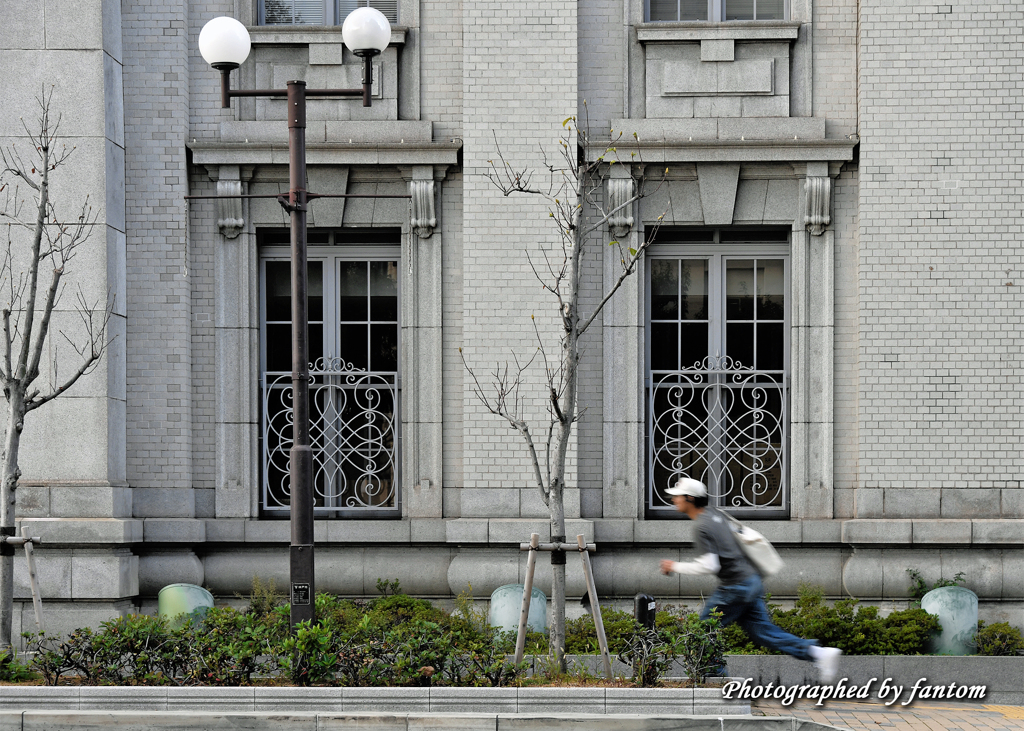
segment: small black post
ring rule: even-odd
[[[656,602],[653,596],[643,593],[636,595],[634,601],[634,617],[638,623],[649,629],[654,629],[656,613]]]

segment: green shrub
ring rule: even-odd
[[[713,612],[707,621],[702,621],[696,612],[687,612],[680,615],[664,612],[667,618],[659,621],[656,614],[654,630],[646,629],[635,622],[633,635],[625,639],[623,649],[617,654],[620,660],[630,665],[633,671],[633,682],[643,687],[656,685],[664,673],[671,669],[676,659],[680,660],[687,677],[696,684],[704,683],[707,677],[718,672],[725,665],[724,656],[726,644],[720,623],[721,613]]]
[[[976,639],[978,655],[999,656],[1018,655],[1024,648],[1024,639],[1020,630],[1011,626],[1006,622],[1001,622],[986,626],[985,621],[979,621]]]
[[[143,615],[129,615],[101,623],[101,631],[95,632],[88,628],[77,629],[62,640],[48,636],[44,633],[26,634],[28,648],[34,655],[31,667],[42,674],[47,684],[54,685],[64,676],[76,674],[85,684],[158,684],[166,682],[177,673],[181,664],[174,632],[162,619]]]
[[[271,614],[278,608],[284,604],[286,597],[277,591],[274,579],[263,581],[258,575],[254,575],[252,581],[252,588],[246,613],[252,614],[258,617],[265,617]]]
[[[116,683],[246,685],[258,678],[289,679],[302,685],[321,684],[410,686],[431,684],[504,685],[517,681],[526,664],[514,665],[508,658],[515,650],[515,633],[503,633],[488,626],[485,613],[472,607],[472,598],[460,595],[464,611],[451,615],[426,601],[400,594],[398,581],[378,581],[382,596],[364,604],[321,593],[315,596],[317,623],[303,623],[292,633],[289,607],[270,583],[255,577],[248,605],[243,611],[219,606],[175,629],[158,617],[132,615],[105,622],[98,631],[83,627],[60,639],[42,634],[25,636],[34,655],[32,667],[52,686],[71,675],[88,684]],[[527,634],[527,652],[546,652],[546,637],[533,632]],[[16,678],[23,674],[0,656],[0,672]]]
[[[365,615],[370,618],[370,622],[373,626],[383,629],[391,629],[416,621],[431,621],[439,623],[445,623],[448,617],[444,611],[434,607],[429,601],[418,599],[402,594],[396,594],[372,600],[369,604]]]
[[[253,676],[273,674],[281,664],[281,643],[288,636],[289,620],[288,606],[283,606],[262,617],[253,614],[240,612],[230,607],[217,607],[210,609],[201,621],[190,620],[176,632],[176,648],[180,662],[176,675],[180,682],[187,684],[246,685],[252,682]]]
[[[880,619],[877,607],[860,607],[856,599],[837,600],[831,607],[825,600],[823,589],[802,584],[793,610],[783,610],[776,605],[768,605],[772,620],[782,629],[800,637],[816,639],[821,645],[837,647],[849,655],[889,655],[920,654],[925,651],[930,637],[940,630],[938,619],[918,608],[897,611]],[[758,647],[737,625],[732,625],[723,632],[730,652],[747,652]]]
[[[940,578],[929,587],[918,570],[910,568],[905,570],[910,579],[910,595],[913,600],[919,604],[922,598],[930,591],[937,588],[952,586],[957,586],[965,583],[965,576],[963,572],[959,572],[955,574],[953,579],[946,579]]]
[[[317,593],[315,599],[315,615],[320,623],[345,634],[349,634],[355,631],[365,614],[365,606],[361,606],[355,602],[324,593]]]
[[[703,684],[708,676],[716,674],[725,666],[724,656],[726,644],[720,622],[721,612],[712,612],[707,620],[701,620],[697,613],[693,612],[686,615],[680,620],[676,631],[678,639],[675,648],[688,678],[695,684]]]
[[[602,620],[610,654],[618,654],[641,627],[629,613],[612,609],[602,610]],[[566,621],[566,654],[595,654],[600,652],[595,624],[591,615],[587,614],[581,618]]]
[[[632,683],[642,687],[650,687],[655,685],[666,671],[671,668],[677,655],[678,637],[665,632],[640,626],[635,634],[626,642],[625,646],[618,654],[618,659],[632,668]]]
[[[27,680],[31,680],[37,677],[35,673],[27,666],[20,662],[15,651],[13,649],[9,652],[5,651],[0,652],[0,682],[22,682]]]

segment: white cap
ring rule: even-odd
[[[682,477],[678,481],[675,486],[667,489],[666,493],[670,495],[681,495],[695,497],[707,497],[707,490],[704,484],[697,480],[686,477]]]

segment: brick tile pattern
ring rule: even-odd
[[[538,245],[561,251],[544,203],[529,197],[506,198],[487,180],[488,160],[495,158],[495,133],[508,160],[536,169],[544,163],[539,148],[555,154],[561,121],[574,113],[577,94],[577,44],[576,3],[563,0],[512,3],[484,0],[463,5],[464,234],[462,264],[464,285],[462,335],[467,354],[485,382],[494,365],[512,361],[511,351],[528,359],[537,346],[530,317],[534,313],[550,354],[557,352],[557,328],[550,298],[535,280],[525,256],[528,250],[536,257]],[[535,485],[531,464],[521,438],[466,391],[463,397],[463,454],[464,486],[471,488],[527,488]],[[525,391],[525,412],[543,445],[543,427],[546,418],[541,367],[531,368]],[[545,183],[539,171],[535,182]]]
[[[187,4],[184,0],[138,1],[124,3],[122,14],[123,29],[126,160],[127,293],[127,479],[133,487],[191,487],[191,384],[190,282],[183,274],[185,250],[185,209],[183,197],[188,191],[184,146],[189,119]]]
[[[860,111],[861,115],[859,251],[860,287],[859,486],[886,490],[945,487],[941,510],[945,517],[966,501],[982,517],[1018,517],[1021,473],[1024,462],[1018,441],[1024,427],[1024,387],[1018,375],[1024,337],[1020,307],[1024,257],[1020,242],[1024,200],[1020,195],[1024,102],[1020,39],[1024,28],[1024,14],[1016,2],[970,6],[869,0],[861,3]]]

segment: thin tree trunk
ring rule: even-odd
[[[553,481],[549,505],[551,517],[552,540],[566,541],[564,502],[565,477],[569,443],[575,418],[575,408],[577,400],[578,369],[578,313],[580,290],[580,258],[582,254],[582,243],[579,233],[579,217],[577,213],[568,270],[569,295],[567,300],[568,312],[564,313],[563,325],[565,334],[563,342],[562,365],[566,380],[555,458],[555,477]],[[552,562],[552,636],[556,662],[561,672],[566,672],[565,647],[565,553],[561,551],[559,563]]]
[[[565,552],[551,552],[552,568],[552,621],[549,638],[559,672],[566,672],[565,648]],[[553,481],[550,497],[551,535],[553,541],[565,542],[564,490],[561,475]]]
[[[4,538],[8,535],[14,535],[15,523],[15,494],[20,474],[18,467],[18,455],[23,424],[23,395],[13,388],[9,402],[9,411],[2,460],[2,485],[0,485],[0,530],[0,537]],[[0,652],[12,647],[13,602],[14,594],[14,546],[4,546],[0,551]]]

